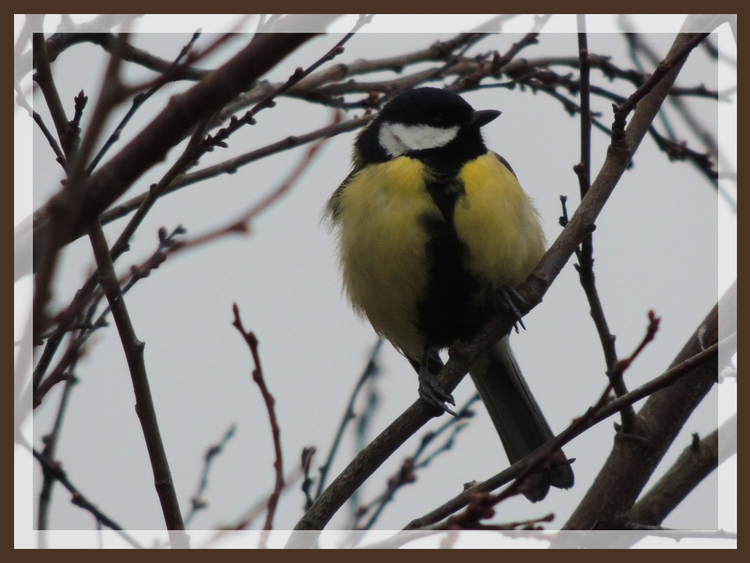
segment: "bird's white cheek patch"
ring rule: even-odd
[[[453,140],[458,133],[458,126],[447,128],[438,128],[425,125],[408,125],[396,123],[384,123],[381,127],[379,135],[379,143],[391,157],[397,157],[412,151],[443,147]]]

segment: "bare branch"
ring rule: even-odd
[[[40,335],[45,332],[49,324],[47,305],[52,296],[51,286],[56,270],[59,250],[67,243],[71,227],[70,220],[81,197],[81,183],[84,177],[85,163],[90,157],[101,133],[108,115],[120,99],[121,87],[119,76],[121,59],[117,56],[113,56],[108,63],[98,101],[95,107],[86,133],[73,159],[68,162],[66,168],[68,177],[62,190],[52,197],[45,207],[46,232],[42,234],[36,227],[36,212],[33,242],[33,258],[37,270],[34,280],[34,293],[32,306],[34,340],[38,341]],[[32,390],[36,391],[41,377],[35,369]],[[121,34],[121,44],[126,40],[126,34]],[[84,228],[89,221],[79,227]]]
[[[47,224],[35,227],[35,241],[39,240],[44,268],[38,274],[47,283],[39,289],[44,289],[48,286],[58,251],[92,220],[124,193],[141,175],[165,157],[169,149],[178,143],[205,117],[217,111],[288,54],[314,35],[298,33],[294,34],[264,34],[256,37],[234,57],[211,75],[211,80],[198,83],[187,92],[176,98],[129,144],[91,176],[82,181],[73,172],[70,181],[77,188],[63,190],[45,205],[45,210],[58,210]],[[46,291],[35,296],[35,313],[44,309],[49,297]],[[38,334],[44,331],[47,323],[41,317],[33,325]],[[85,160],[82,155],[77,161]]]
[[[521,476],[533,464],[539,459],[545,457],[551,451],[564,445],[593,426],[621,411],[625,407],[633,404],[655,393],[672,385],[677,381],[710,362],[718,354],[719,344],[714,345],[673,367],[654,379],[621,397],[611,401],[604,400],[607,396],[610,385],[600,397],[599,406],[590,408],[585,415],[585,423],[575,423],[541,448],[517,463],[483,482],[473,486],[426,515],[409,523],[404,529],[409,530],[420,529],[439,521],[467,505],[474,494],[492,491]]]
[[[236,424],[232,424],[219,441],[208,448],[204,456],[204,465],[199,484],[195,492],[191,498],[191,503],[192,507],[185,519],[186,528],[195,515],[202,509],[206,508],[208,504],[203,496],[208,486],[208,477],[213,460],[223,451],[224,447],[233,436],[236,430]]]
[[[73,485],[59,464],[50,460],[44,455],[33,448],[33,455],[42,466],[47,473],[52,476],[64,486],[72,495],[72,502],[78,506],[90,512],[97,520],[97,521],[113,530],[117,531],[119,535],[135,548],[141,548],[143,547],[118,524],[111,518],[101,511],[82,494],[78,488]]]
[[[719,465],[719,436],[725,433],[736,436],[737,418],[735,414],[718,429],[701,439],[694,433],[692,442],[669,470],[630,510],[629,517],[631,522],[645,525],[660,526],[665,518]],[[722,452],[727,457],[732,450]]]
[[[618,529],[623,525],[618,520],[618,515],[630,509],[653,472],[691,413],[716,382],[718,375],[717,362],[713,361],[695,369],[669,387],[651,395],[639,412],[636,427],[628,434],[622,433],[596,480],[574,513],[565,525],[565,529]],[[706,317],[685,346],[672,363],[673,369],[688,360],[705,354],[714,348],[718,354],[718,312],[721,302],[731,298],[731,289]]]
[[[355,416],[354,409],[354,405],[361,389],[365,382],[376,375],[379,370],[377,362],[377,357],[382,346],[383,342],[383,338],[378,338],[367,363],[350,396],[348,404],[337,431],[325,462],[319,469],[320,474],[315,498],[319,497],[325,486],[327,476],[336,454],[347,425]]]
[[[239,309],[236,302],[233,306],[234,320],[233,325],[240,333],[247,343],[253,357],[255,368],[252,373],[253,379],[259,387],[265,403],[271,425],[275,454],[276,458],[274,464],[276,478],[274,490],[268,500],[268,512],[263,531],[267,532],[273,529],[273,522],[279,498],[285,486],[283,471],[283,458],[280,437],[280,429],[275,412],[275,400],[267,388],[262,371],[258,349],[258,341],[254,334],[245,330],[240,317]],[[266,548],[268,533],[263,533],[258,548]]]
[[[66,115],[52,75],[43,34],[41,33],[33,33],[33,39],[35,64],[37,71],[33,77],[41,89],[50,112],[56,129],[58,138],[63,148],[64,152],[67,152],[68,126],[68,120]]]
[[[173,547],[189,547],[189,538],[184,532],[184,525],[166,454],[160,433],[147,375],[143,352],[145,344],[138,340],[128,314],[115,272],[105,237],[99,222],[92,224],[89,228],[90,237],[100,274],[100,284],[108,299],[128,363],[136,399],[136,410],[141,425],[151,461],[155,485],[161,504],[167,528],[170,532],[170,538]]]

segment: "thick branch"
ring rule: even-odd
[[[700,482],[719,466],[719,433],[727,433],[736,436],[737,418],[735,413],[720,429],[715,430],[704,438],[700,440],[695,434],[693,441],[684,451],[672,467],[653,487],[644,497],[635,504],[629,515],[631,522],[641,525],[660,526],[665,518],[675,509]]]
[[[567,428],[544,446],[503,471],[486,480],[467,489],[443,505],[424,516],[410,522],[404,529],[411,530],[422,528],[435,523],[467,505],[474,494],[492,491],[519,477],[533,465],[552,451],[560,448],[593,426],[661,389],[666,388],[698,367],[707,363],[717,356],[719,347],[715,345],[671,368],[654,379],[632,391],[612,401],[592,407],[584,416],[577,419]]]
[[[613,450],[594,483],[563,529],[571,530],[610,529],[622,527],[623,523],[618,521],[619,515],[630,510],[650,477],[690,415],[716,382],[718,375],[718,362],[711,362],[694,369],[690,374],[650,397],[638,414],[638,423],[631,434],[618,433]],[[672,366],[676,365],[718,342],[718,311],[724,301],[733,298],[731,289],[711,311],[673,362]]]

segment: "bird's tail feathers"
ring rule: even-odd
[[[512,352],[506,336],[475,362],[470,371],[471,376],[499,435],[511,465],[537,449],[554,436],[541,410],[524,379]],[[551,486],[566,489],[574,485],[574,474],[569,464],[562,464],[533,476],[525,495],[533,502],[543,499]],[[560,461],[566,461],[563,453]]]

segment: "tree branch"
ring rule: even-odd
[[[717,362],[700,366],[672,385],[652,395],[638,413],[637,424],[631,433],[618,432],[613,450],[589,491],[563,528],[568,530],[621,529],[622,525],[618,515],[628,512],[633,506],[638,496],[691,413],[716,382],[718,374]],[[731,289],[710,312],[672,363],[671,368],[717,344],[718,338],[718,310],[724,300],[733,298]]]
[[[44,454],[32,449],[33,456],[41,464],[44,469],[45,473],[50,475],[62,484],[72,495],[72,502],[83,509],[88,511],[102,524],[115,531],[132,546],[136,548],[141,548],[143,547],[133,538],[118,524],[112,519],[101,511],[83,495],[80,491],[68,478],[66,473],[59,464],[48,459]]]
[[[74,236],[125,192],[143,173],[165,158],[169,150],[183,139],[199,121],[217,111],[302,44],[315,34],[290,33],[286,34],[262,34],[257,36],[233,58],[211,74],[211,79],[202,81],[183,94],[172,99],[165,109],[139,134],[116,155],[73,190],[67,189],[60,192],[45,205],[40,217],[45,217],[50,209],[61,209],[66,220],[51,224],[45,221],[35,227],[35,241],[39,242],[46,261],[52,261],[59,249],[70,242]],[[44,330],[42,324],[35,323],[34,329]]]
[[[629,514],[630,522],[645,525],[660,526],[664,520],[695,488],[706,477],[720,465],[719,450],[719,435],[736,437],[737,425],[736,413],[718,429],[701,439],[695,433],[692,441],[668,472],[634,505]],[[736,447],[722,452],[724,459],[736,451]]]
[[[271,426],[276,459],[274,463],[275,477],[275,484],[274,489],[268,500],[268,512],[259,544],[259,548],[265,548],[268,536],[267,532],[273,529],[273,522],[279,498],[285,486],[283,471],[283,458],[280,437],[280,429],[275,411],[275,400],[268,389],[263,376],[258,348],[258,341],[253,332],[247,332],[242,323],[238,306],[235,302],[233,306],[234,321],[233,325],[240,333],[248,345],[254,361],[255,368],[252,372],[253,379],[259,387],[266,406]]]
[[[125,353],[129,368],[136,400],[136,411],[141,425],[151,462],[156,490],[160,500],[167,528],[170,532],[170,540],[173,547],[189,547],[189,537],[184,532],[184,525],[165,450],[160,434],[155,410],[150,390],[144,359],[144,343],[137,338],[127,310],[102,228],[98,221],[89,226],[90,239],[100,274],[100,284],[107,297]]]
[[[403,530],[413,530],[423,528],[439,521],[467,505],[475,494],[492,491],[519,477],[540,459],[545,457],[549,451],[560,448],[593,426],[622,411],[622,409],[639,401],[661,389],[669,387],[676,381],[713,359],[718,353],[719,345],[714,345],[709,348],[673,367],[647,383],[612,401],[602,401],[547,444],[507,469],[484,481],[473,486],[426,515],[411,521]],[[606,398],[606,393],[601,396]]]

